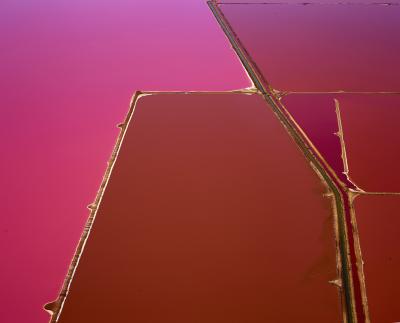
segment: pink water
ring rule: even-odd
[[[2,256],[2,266],[0,282],[0,322],[48,322],[48,316],[42,309],[43,304],[56,298],[88,214],[86,206],[93,201],[104,172],[118,132],[116,124],[123,120],[128,109],[131,96],[135,90],[226,90],[246,87],[250,85],[245,72],[204,1],[161,1],[96,1],[92,0],[54,1],[15,1],[3,0],[0,4],[0,27],[2,31],[0,58],[1,127],[2,149],[1,165],[0,244]]]

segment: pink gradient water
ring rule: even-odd
[[[204,1],[161,1],[96,1],[92,0],[54,1],[15,1],[3,0],[0,4],[0,27],[2,31],[0,58],[1,125],[0,130],[2,154],[1,161],[0,245],[2,257],[2,266],[0,282],[0,322],[47,322],[49,317],[42,309],[43,304],[56,299],[88,214],[87,205],[93,202],[118,132],[116,125],[123,120],[128,109],[131,96],[135,90],[228,90],[250,86],[248,77]]]

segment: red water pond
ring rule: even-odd
[[[328,282],[337,278],[334,220],[330,199],[322,195],[327,190],[261,96],[240,94],[188,95],[183,94],[142,96],[138,101],[98,211],[94,224],[75,275],[59,322],[75,322],[77,317],[86,322],[125,322],[129,320],[141,322],[293,322],[341,322],[341,302],[337,288]]]

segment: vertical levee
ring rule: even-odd
[[[360,284],[360,279],[358,275],[352,229],[349,204],[347,198],[346,189],[341,186],[339,181],[334,173],[326,169],[318,159],[310,146],[305,141],[296,127],[285,114],[281,108],[278,100],[263,78],[257,67],[251,60],[241,44],[235,36],[231,28],[216,4],[210,1],[208,5],[233,46],[244,66],[252,78],[254,83],[271,107],[282,124],[292,137],[307,158],[321,175],[324,180],[332,191],[335,199],[336,207],[338,213],[339,243],[342,267],[342,283],[345,302],[345,319],[349,322],[354,322],[363,323],[366,319],[361,295]]]

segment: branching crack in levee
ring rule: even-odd
[[[291,114],[282,101],[283,96],[276,98],[279,102],[281,110],[283,111],[286,116],[290,121],[295,126],[297,130],[301,135],[306,142],[308,146],[312,148],[313,152],[318,158],[318,159],[329,172],[334,176],[337,181],[342,187],[346,187],[346,183],[343,183],[341,179],[337,176],[336,172],[330,165],[314,144],[313,142]],[[354,188],[358,189],[354,184]],[[348,183],[352,184],[350,181]]]
[[[330,169],[325,167],[323,162],[318,158],[318,153],[314,151],[313,147],[307,144],[307,140],[303,138],[301,130],[291,120],[286,113],[279,100],[280,96],[276,97],[274,91],[267,82],[238,39],[217,4],[209,1],[208,4],[215,17],[228,38],[250,76],[253,78],[253,83],[256,85],[275,114],[314,168],[318,170],[324,180],[334,195],[338,217],[339,235],[340,251],[342,266],[342,282],[345,301],[345,313],[344,320],[352,323],[356,322],[360,323],[369,322],[368,310],[361,291],[363,283],[359,274],[358,264],[353,233],[353,227],[356,227],[351,217],[348,196],[348,188],[339,181],[336,174]]]
[[[347,156],[345,143],[344,139],[344,135],[341,116],[340,108],[340,104],[338,99],[334,99],[335,104],[336,118],[337,118],[338,132],[335,134],[339,137],[341,149],[341,156],[343,164],[343,168],[344,170],[343,172],[346,176],[348,181],[352,183],[358,189],[354,182],[350,179],[349,174],[349,170]]]

